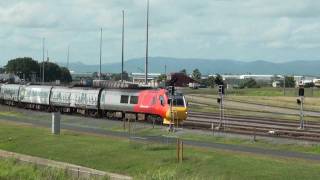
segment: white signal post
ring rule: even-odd
[[[300,104],[300,129],[304,129],[305,128],[304,115],[303,105],[304,103],[304,96],[300,96],[301,103]]]
[[[220,112],[220,120],[218,128],[220,129],[222,127],[222,123],[224,119],[223,106],[224,90],[224,85],[219,85],[219,89],[218,92],[220,99],[220,104],[219,108]],[[213,129],[213,125],[212,123],[212,127]]]
[[[304,104],[304,89],[303,85],[304,84],[300,85],[299,90],[299,94],[298,92],[300,99],[300,125],[299,129],[305,129],[304,114],[303,106]]]

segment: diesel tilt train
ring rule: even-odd
[[[87,116],[100,117],[104,117],[112,119],[132,118],[137,120],[158,121],[162,122],[164,124],[175,124],[180,123],[186,120],[188,111],[185,97],[181,94],[177,93],[173,96],[165,89],[118,89],[98,88],[76,87],[49,86],[41,85],[29,85],[7,84],[1,84],[0,89],[0,101],[4,104],[24,108],[51,112],[72,113],[79,113]]]

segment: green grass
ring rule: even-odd
[[[102,170],[121,173],[131,175],[138,179],[247,179],[319,179],[320,175],[319,171],[320,165],[314,162],[294,159],[285,159],[241,153],[218,151],[218,150],[189,147],[185,147],[185,161],[181,164],[176,163],[174,146],[154,144],[138,143],[124,139],[90,135],[66,131],[63,131],[60,136],[51,135],[49,129],[38,128],[5,123],[0,123],[0,148],[6,150],[77,164]]]
[[[51,180],[59,180],[72,179],[72,177],[62,170],[59,170],[51,168],[45,168],[30,164],[23,164],[13,159],[0,159],[0,179],[25,180],[40,180],[44,179]]]

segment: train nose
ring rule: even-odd
[[[187,119],[188,111],[187,113],[187,108],[183,107],[172,107],[172,111],[170,111],[170,109],[166,112],[166,116],[163,123],[166,124],[175,124],[179,123],[179,124],[185,120]]]

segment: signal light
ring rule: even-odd
[[[220,104],[221,102],[221,98],[217,98],[217,103]]]
[[[304,88],[302,87],[299,88],[299,94],[298,92],[299,96],[304,96]]]
[[[297,99],[297,104],[301,105],[299,104],[301,104],[301,100],[299,99]]]
[[[220,94],[224,95],[225,94],[224,85],[219,85],[218,94]]]
[[[175,95],[175,87],[173,86],[169,86],[168,89],[170,95]]]

